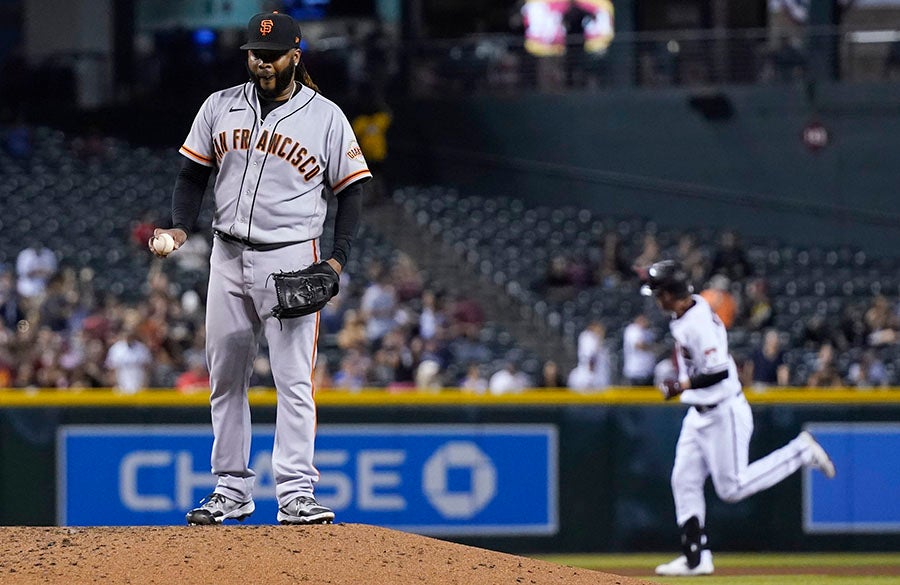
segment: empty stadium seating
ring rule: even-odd
[[[517,198],[464,195],[447,186],[409,187],[396,190],[392,198],[425,229],[448,245],[463,259],[548,323],[572,339],[593,319],[599,318],[607,325],[607,336],[614,350],[621,347],[621,331],[646,306],[637,294],[637,280],[627,279],[613,287],[596,284],[580,287],[563,299],[554,299],[538,286],[553,256],[578,260],[595,259],[603,232],[617,230],[631,259],[638,256],[642,234],[653,233],[660,245],[661,257],[674,257],[679,232],[640,217],[600,217],[590,210],[573,207],[529,207]],[[867,305],[875,294],[886,294],[896,302],[900,264],[895,254],[873,259],[863,252],[846,247],[831,249],[798,247],[774,241],[760,241],[744,238],[747,257],[753,267],[753,274],[766,280],[774,312],[774,327],[787,334],[787,358],[792,368],[791,384],[804,384],[814,361],[816,348],[805,346],[803,338],[807,319],[818,313],[837,326],[848,307]],[[761,333],[738,327],[729,332],[732,351],[739,357],[746,357],[759,343]],[[899,383],[895,365],[900,355],[897,343],[879,348],[877,353],[891,373],[893,384]],[[694,230],[700,248],[710,254],[715,247],[717,230],[706,227]],[[859,356],[859,348],[847,348],[838,361],[843,374]],[[664,323],[656,321],[657,332],[663,334]]]

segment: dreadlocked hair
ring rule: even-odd
[[[304,62],[300,60],[297,66],[297,70],[300,76],[300,79],[303,84],[318,92],[320,92],[319,88],[311,78],[308,73],[305,66]]]

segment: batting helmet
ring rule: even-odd
[[[663,291],[668,292],[678,297],[685,297],[694,292],[687,273],[679,263],[673,260],[664,260],[652,264],[647,271],[647,277],[641,288],[641,294],[645,296],[651,296]]]

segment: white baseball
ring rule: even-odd
[[[167,233],[163,233],[154,237],[153,246],[155,251],[159,254],[164,256],[167,255],[173,251],[175,247],[175,242],[172,236]]]

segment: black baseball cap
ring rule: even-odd
[[[245,50],[268,50],[285,51],[299,47],[301,32],[297,23],[289,15],[276,12],[265,12],[254,15],[249,21],[247,31],[247,42],[239,48]]]

